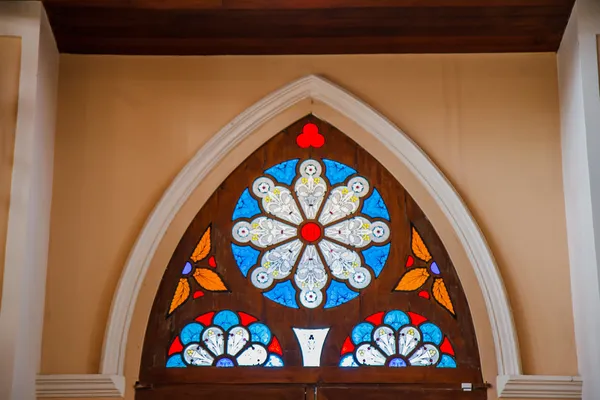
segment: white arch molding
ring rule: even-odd
[[[102,374],[123,375],[125,352],[129,329],[139,291],[156,250],[171,223],[185,202],[200,183],[223,158],[259,127],[283,111],[308,98],[322,102],[356,123],[380,141],[408,167],[435,200],[451,223],[463,246],[474,269],[485,300],[494,338],[499,375],[517,375],[521,373],[519,351],[515,327],[504,286],[492,255],[478,226],[460,197],[449,182],[422,150],[402,131],[368,105],[336,85],[318,76],[310,75],[293,82],[263,98],[236,117],[208,141],[178,174],[149,217],[130,254],[114,297],[105,337],[101,365]]]
[[[494,338],[499,375],[516,375],[522,373],[515,327],[504,286],[492,255],[478,226],[460,197],[449,182],[422,150],[402,131],[368,105],[336,85],[318,76],[310,75],[293,82],[267,96],[244,111],[224,127],[201,148],[181,171],[164,194],[148,219],[132,250],[126,264],[113,301],[105,338],[101,366],[102,373],[122,375],[129,327],[139,291],[156,250],[173,219],[198,185],[225,156],[264,123],[287,109],[308,98],[320,101],[356,123],[380,141],[408,167],[435,200],[451,223],[463,246],[474,269],[485,300]]]
[[[64,375],[60,384],[60,378],[49,376],[41,382],[43,387],[65,386],[63,393],[100,397],[124,395],[124,360],[129,329],[137,298],[148,268],[158,246],[177,213],[198,185],[227,154],[259,127],[285,110],[306,99],[312,99],[322,102],[354,122],[387,147],[415,176],[434,199],[450,222],[468,257],[478,280],[486,305],[494,340],[498,371],[498,392],[506,397],[536,398],[555,397],[559,385],[563,398],[580,398],[580,382],[574,377],[522,376],[519,349],[515,327],[505,288],[491,252],[477,224],[458,194],[442,173],[427,156],[406,134],[371,107],[343,89],[321,77],[309,75],[280,88],[245,110],[224,127],[203,146],[180,172],[150,215],[129,256],[114,296],[106,332],[99,375]],[[84,381],[96,389],[69,391],[66,386],[80,384]]]

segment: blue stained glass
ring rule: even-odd
[[[254,249],[250,246],[239,246],[233,243],[231,245],[233,255],[237,265],[240,270],[246,278],[249,270],[249,269],[257,263],[260,252]]]
[[[437,364],[437,368],[456,368],[457,366],[456,361],[450,356],[446,355],[442,355],[441,359],[438,365]]]
[[[356,173],[356,170],[353,169],[346,165],[333,160],[323,159],[326,169],[325,174],[331,185],[334,185],[338,183],[343,182],[351,175]]]
[[[389,221],[390,219],[389,213],[386,205],[383,199],[377,189],[373,189],[372,194],[364,202],[362,208],[362,213],[367,215],[373,218],[381,218],[385,219]]]
[[[300,159],[293,159],[277,164],[270,168],[264,172],[274,177],[278,181],[286,184],[291,185],[296,174],[296,166],[299,160]]]
[[[443,335],[441,331],[437,326],[432,323],[427,322],[423,324],[419,327],[423,334],[423,342],[430,342],[439,345],[442,341]]]
[[[250,218],[256,215],[261,213],[258,203],[250,194],[248,188],[246,188],[241,195],[236,205],[232,216],[232,220],[235,220],[239,218]]]
[[[341,358],[339,365],[341,367],[357,367],[359,366],[354,359],[353,355],[351,354],[347,354]]]
[[[213,323],[221,327],[225,330],[227,330],[233,326],[239,324],[239,317],[233,312],[228,310],[224,310],[216,314],[213,320]]]
[[[357,345],[363,342],[367,342],[371,341],[371,334],[374,328],[373,324],[367,322],[363,322],[355,326],[351,334],[351,338],[354,344]]]
[[[399,358],[395,358],[391,360],[389,364],[389,367],[406,367],[407,365],[405,361],[403,359]]]
[[[331,308],[336,307],[349,301],[357,297],[359,293],[349,289],[346,285],[337,281],[332,281],[329,287],[326,292],[327,296],[327,300],[323,308]]]
[[[272,335],[270,329],[265,325],[261,323],[253,323],[247,328],[251,334],[251,338],[253,342],[258,342],[267,345],[271,340]]]
[[[180,354],[175,354],[168,359],[166,365],[167,368],[185,368],[186,366]]]
[[[409,317],[403,312],[398,310],[394,310],[389,312],[384,316],[383,323],[392,326],[396,331],[402,326],[408,324],[410,321]]]
[[[299,308],[296,299],[296,292],[289,280],[287,280],[284,282],[277,283],[274,288],[267,292],[263,293],[264,296],[269,299],[282,305],[292,308]]]
[[[389,254],[391,246],[389,242],[387,245],[381,246],[373,246],[362,252],[366,264],[374,271],[375,277],[379,276],[387,261]]]
[[[223,367],[225,368],[234,367],[234,364],[232,360],[227,358],[223,358],[223,359],[218,360],[216,364],[216,367]]]
[[[273,354],[270,354],[267,363],[263,366],[271,368],[281,367],[285,366],[284,365],[283,359],[277,355]]]
[[[186,262],[186,263],[181,273],[185,275],[190,273],[192,269],[192,264],[190,262]]]
[[[204,328],[204,326],[198,323],[190,323],[183,328],[180,335],[181,344],[186,345],[192,342],[200,343],[201,334]]]

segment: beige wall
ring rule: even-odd
[[[210,136],[247,107],[280,86],[309,73],[318,73],[348,89],[393,121],[421,146],[453,183],[477,219],[497,259],[514,310],[525,374],[568,375],[577,374],[570,295],[561,169],[555,54],[519,55],[447,55],[168,58],[61,56],[50,257],[46,304],[42,373],[98,373],[103,336],[112,297],[128,253],[150,212],[177,173]],[[126,360],[128,387],[135,381],[146,320],[163,269],[178,240],[194,214],[228,172],[274,130],[307,111],[318,110],[375,155],[400,179],[431,219],[457,266],[473,311],[486,379],[495,379],[495,358],[489,325],[475,277],[450,226],[431,198],[386,149],[369,139],[369,135],[322,105],[305,102],[258,132],[238,148],[198,188],[176,218],[158,249],[141,293],[133,320]]]
[[[0,36],[0,300],[2,296],[2,289],[5,255],[5,249],[9,207],[10,203],[11,183],[14,152],[14,144],[18,103],[18,96],[20,69],[21,45],[21,39],[17,37]]]

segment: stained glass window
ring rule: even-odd
[[[379,366],[395,367],[421,366],[435,366],[439,368],[456,368],[457,364],[454,358],[454,350],[448,339],[442,332],[440,328],[419,314],[397,310],[393,310],[386,313],[381,312],[372,315],[354,327],[342,347],[340,363],[340,367]]]
[[[273,335],[268,327],[249,314],[225,310],[217,313],[211,312],[197,317],[195,322],[188,323],[173,341],[168,351],[167,368],[203,367],[236,367],[258,366],[269,367],[283,367],[282,351],[278,339]]]
[[[440,269],[438,265],[433,259],[427,247],[416,228],[412,227],[411,232],[411,248],[413,253],[422,265],[415,264],[415,258],[411,255],[408,256],[406,264],[407,270],[403,273],[394,290],[409,292],[419,290],[419,296],[426,299],[430,298],[430,292],[437,303],[453,315],[455,315],[454,305],[448,291]],[[430,291],[421,290],[429,281],[433,281]]]
[[[321,363],[321,355],[325,341],[330,328],[313,329],[293,328],[294,333],[296,336],[301,349],[303,364],[304,367],[318,367]]]
[[[170,260],[157,293],[147,327],[140,372],[140,383],[173,390],[173,398],[184,398],[206,386],[211,398],[231,383],[249,384],[247,390],[260,392],[259,385],[294,381],[309,385],[343,384],[349,388],[356,384],[421,387],[414,380],[430,386],[459,387],[462,382],[482,383],[477,343],[467,301],[449,256],[426,216],[390,171],[360,146],[332,126],[310,115],[285,129],[255,151],[234,170],[208,198],[183,235]],[[143,400],[156,400],[167,395],[145,391]],[[402,393],[404,397],[419,400],[419,395]]]
[[[299,292],[298,299],[301,307],[316,308],[324,302],[326,308],[336,307],[356,297],[359,290],[366,288],[381,272],[385,265],[390,249],[388,242],[391,234],[388,209],[380,193],[369,185],[368,180],[343,163],[327,159],[313,159],[299,160],[295,159],[282,162],[264,171],[275,179],[264,176],[259,177],[253,182],[251,190],[247,188],[243,190],[234,209],[232,235],[236,254],[244,254],[258,250],[261,254],[253,258],[255,265],[250,265],[246,256],[236,256],[236,262],[244,277],[250,272],[250,281],[257,289],[266,290],[265,297],[287,307],[298,308],[298,302],[289,300]],[[280,286],[284,282],[291,282],[291,285]]]

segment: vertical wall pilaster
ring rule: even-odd
[[[0,2],[0,35],[21,37],[21,62],[19,84],[19,94],[10,203],[7,232],[4,276],[0,314],[0,352],[2,359],[0,366],[0,398],[4,400],[35,400],[35,380],[39,369],[43,323],[53,167],[56,95],[59,61],[57,47],[42,4],[38,1]]]
[[[600,398],[600,382],[598,375],[600,368],[600,342],[597,337],[600,330],[600,92],[596,36],[600,33],[600,3],[595,0],[577,0],[558,53],[559,86],[561,109],[562,153],[563,173],[574,317],[579,371],[584,381],[583,400],[595,400]]]

